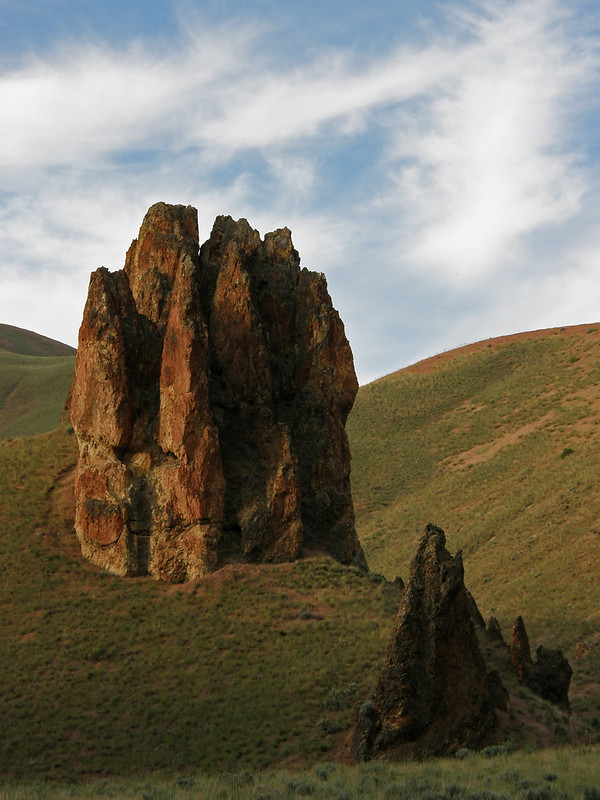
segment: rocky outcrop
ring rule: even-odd
[[[489,619],[486,630],[488,637],[492,640],[500,643],[506,646],[500,625],[496,617],[492,616]]]
[[[523,620],[521,616],[517,616],[514,622],[511,634],[511,638],[509,648],[511,665],[520,682],[525,683],[529,683],[531,677],[533,666],[531,655],[530,644]]]
[[[453,556],[446,550],[444,531],[428,524],[412,564],[388,650],[387,659],[379,680],[374,698],[361,706],[354,733],[352,750],[356,760],[365,760],[384,754],[392,758],[421,757],[455,752],[459,747],[475,747],[496,724],[490,685],[503,704],[507,702],[496,674],[490,683],[472,619],[473,603],[465,588],[461,552]]]
[[[522,617],[518,616],[514,623],[511,637],[510,652],[511,665],[516,673],[520,681],[541,697],[557,705],[566,710],[570,708],[568,695],[572,673],[572,668],[560,649],[552,650],[540,645],[536,651],[536,659],[532,662],[529,642]]]
[[[572,669],[567,659],[559,649],[555,650],[549,649],[540,645],[536,650],[536,657],[533,667],[533,683],[536,691],[543,698],[566,710],[570,709],[568,694],[572,675]]]
[[[218,217],[209,240],[199,249],[196,209],[160,203],[151,208],[127,254],[124,269],[112,274],[103,267],[92,274],[80,335],[69,413],[81,448],[76,481],[76,529],[85,557],[122,576],[147,574],[169,581],[183,581],[212,570],[227,557],[259,562],[294,560],[304,547],[322,548],[341,562],[367,567],[356,535],[349,480],[350,454],[344,426],[358,389],[352,356],[341,320],[332,305],[323,275],[303,269],[287,228],[260,237],[244,220]]]

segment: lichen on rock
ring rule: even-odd
[[[80,451],[76,482],[76,529],[85,557],[119,575],[149,575],[169,581],[185,581],[212,570],[227,557],[253,561],[281,561],[297,559],[304,547],[321,548],[342,562],[367,567],[355,530],[350,485],[350,454],[344,426],[358,389],[351,352],[342,323],[332,304],[323,275],[303,269],[287,228],[266,235],[264,239],[244,221],[218,216],[209,240],[200,248],[195,208],[157,203],[148,212],[126,256],[125,269],[112,273],[102,267],[92,274],[80,332],[70,412]]]

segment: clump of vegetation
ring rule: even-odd
[[[308,797],[318,800],[451,800],[600,800],[600,763],[598,748],[578,748],[534,753],[504,753],[492,759],[475,754],[467,761],[445,759],[395,764],[377,761],[352,767],[325,762],[306,772],[272,771],[254,773],[247,771],[210,776],[199,774],[169,777],[164,775],[148,776],[138,780],[119,778],[68,784],[5,784],[2,788],[5,800],[31,800],[40,796],[46,800],[89,799],[98,797],[125,798],[129,800],[196,800],[200,797],[222,800],[279,800]]]

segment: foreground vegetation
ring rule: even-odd
[[[202,775],[150,776],[137,780],[119,778],[96,780],[76,784],[46,783],[4,784],[3,791],[4,800],[66,800],[70,798],[130,798],[134,800],[234,800],[291,800],[308,796],[316,800],[352,800],[357,797],[372,800],[569,800],[597,800],[600,796],[600,753],[597,747],[581,747],[532,753],[510,753],[508,749],[496,748],[497,755],[490,753],[478,755],[462,751],[461,758],[434,760],[420,764],[392,764],[380,761],[353,767],[323,762],[304,772],[275,771],[255,773],[246,770],[211,776]]]

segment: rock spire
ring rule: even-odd
[[[349,479],[350,455],[344,426],[358,389],[350,347],[340,317],[333,307],[323,275],[302,268],[287,227],[261,237],[246,221],[218,216],[209,239],[200,250],[196,209],[159,203],[150,208],[126,256],[125,269],[112,273],[103,267],[92,273],[80,334],[70,412],[80,451],[76,480],[76,529],[85,557],[120,575],[144,575],[175,582],[195,578],[231,558],[257,562],[296,560],[303,547],[323,549],[342,562],[367,567],[355,530]]]
[[[463,566],[460,552],[453,556],[446,550],[444,531],[429,523],[415,555],[388,649],[387,658],[372,701],[365,702],[359,712],[353,740],[353,754],[356,759],[365,760],[382,755],[398,759],[451,753],[462,747],[475,747],[494,726],[496,720],[489,678],[472,619],[474,601],[465,589]]]

